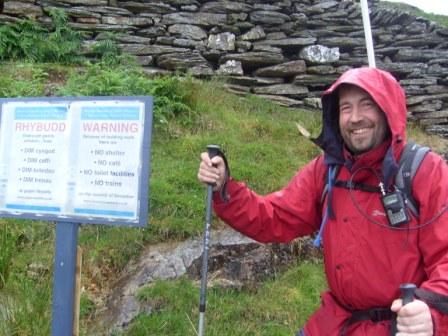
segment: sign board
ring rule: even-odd
[[[152,97],[90,97],[86,98],[56,98],[0,99],[0,216],[83,223],[134,226],[145,226],[147,222],[148,204],[148,187],[150,160],[150,146],[152,123]]]

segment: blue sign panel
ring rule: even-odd
[[[151,132],[152,126],[152,97],[88,97],[84,98],[48,98],[0,99],[0,216],[83,223],[119,225],[126,226],[145,226],[147,222]]]

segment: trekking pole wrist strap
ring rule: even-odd
[[[227,193],[227,188],[228,182],[230,178],[230,170],[229,166],[228,161],[223,151],[219,149],[217,152],[217,156],[219,156],[223,159],[225,166],[225,176],[224,181],[219,191],[218,191],[222,200],[226,202],[229,200],[229,196]]]

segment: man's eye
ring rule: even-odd
[[[372,101],[365,101],[362,103],[362,107],[363,106],[367,108],[369,108],[375,105],[374,104]]]
[[[340,108],[340,112],[343,113],[349,113],[350,111],[350,107],[347,105],[342,106]]]

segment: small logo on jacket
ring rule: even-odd
[[[384,217],[386,216],[385,212],[379,210],[375,210],[372,212],[372,216],[374,217],[379,216]]]

